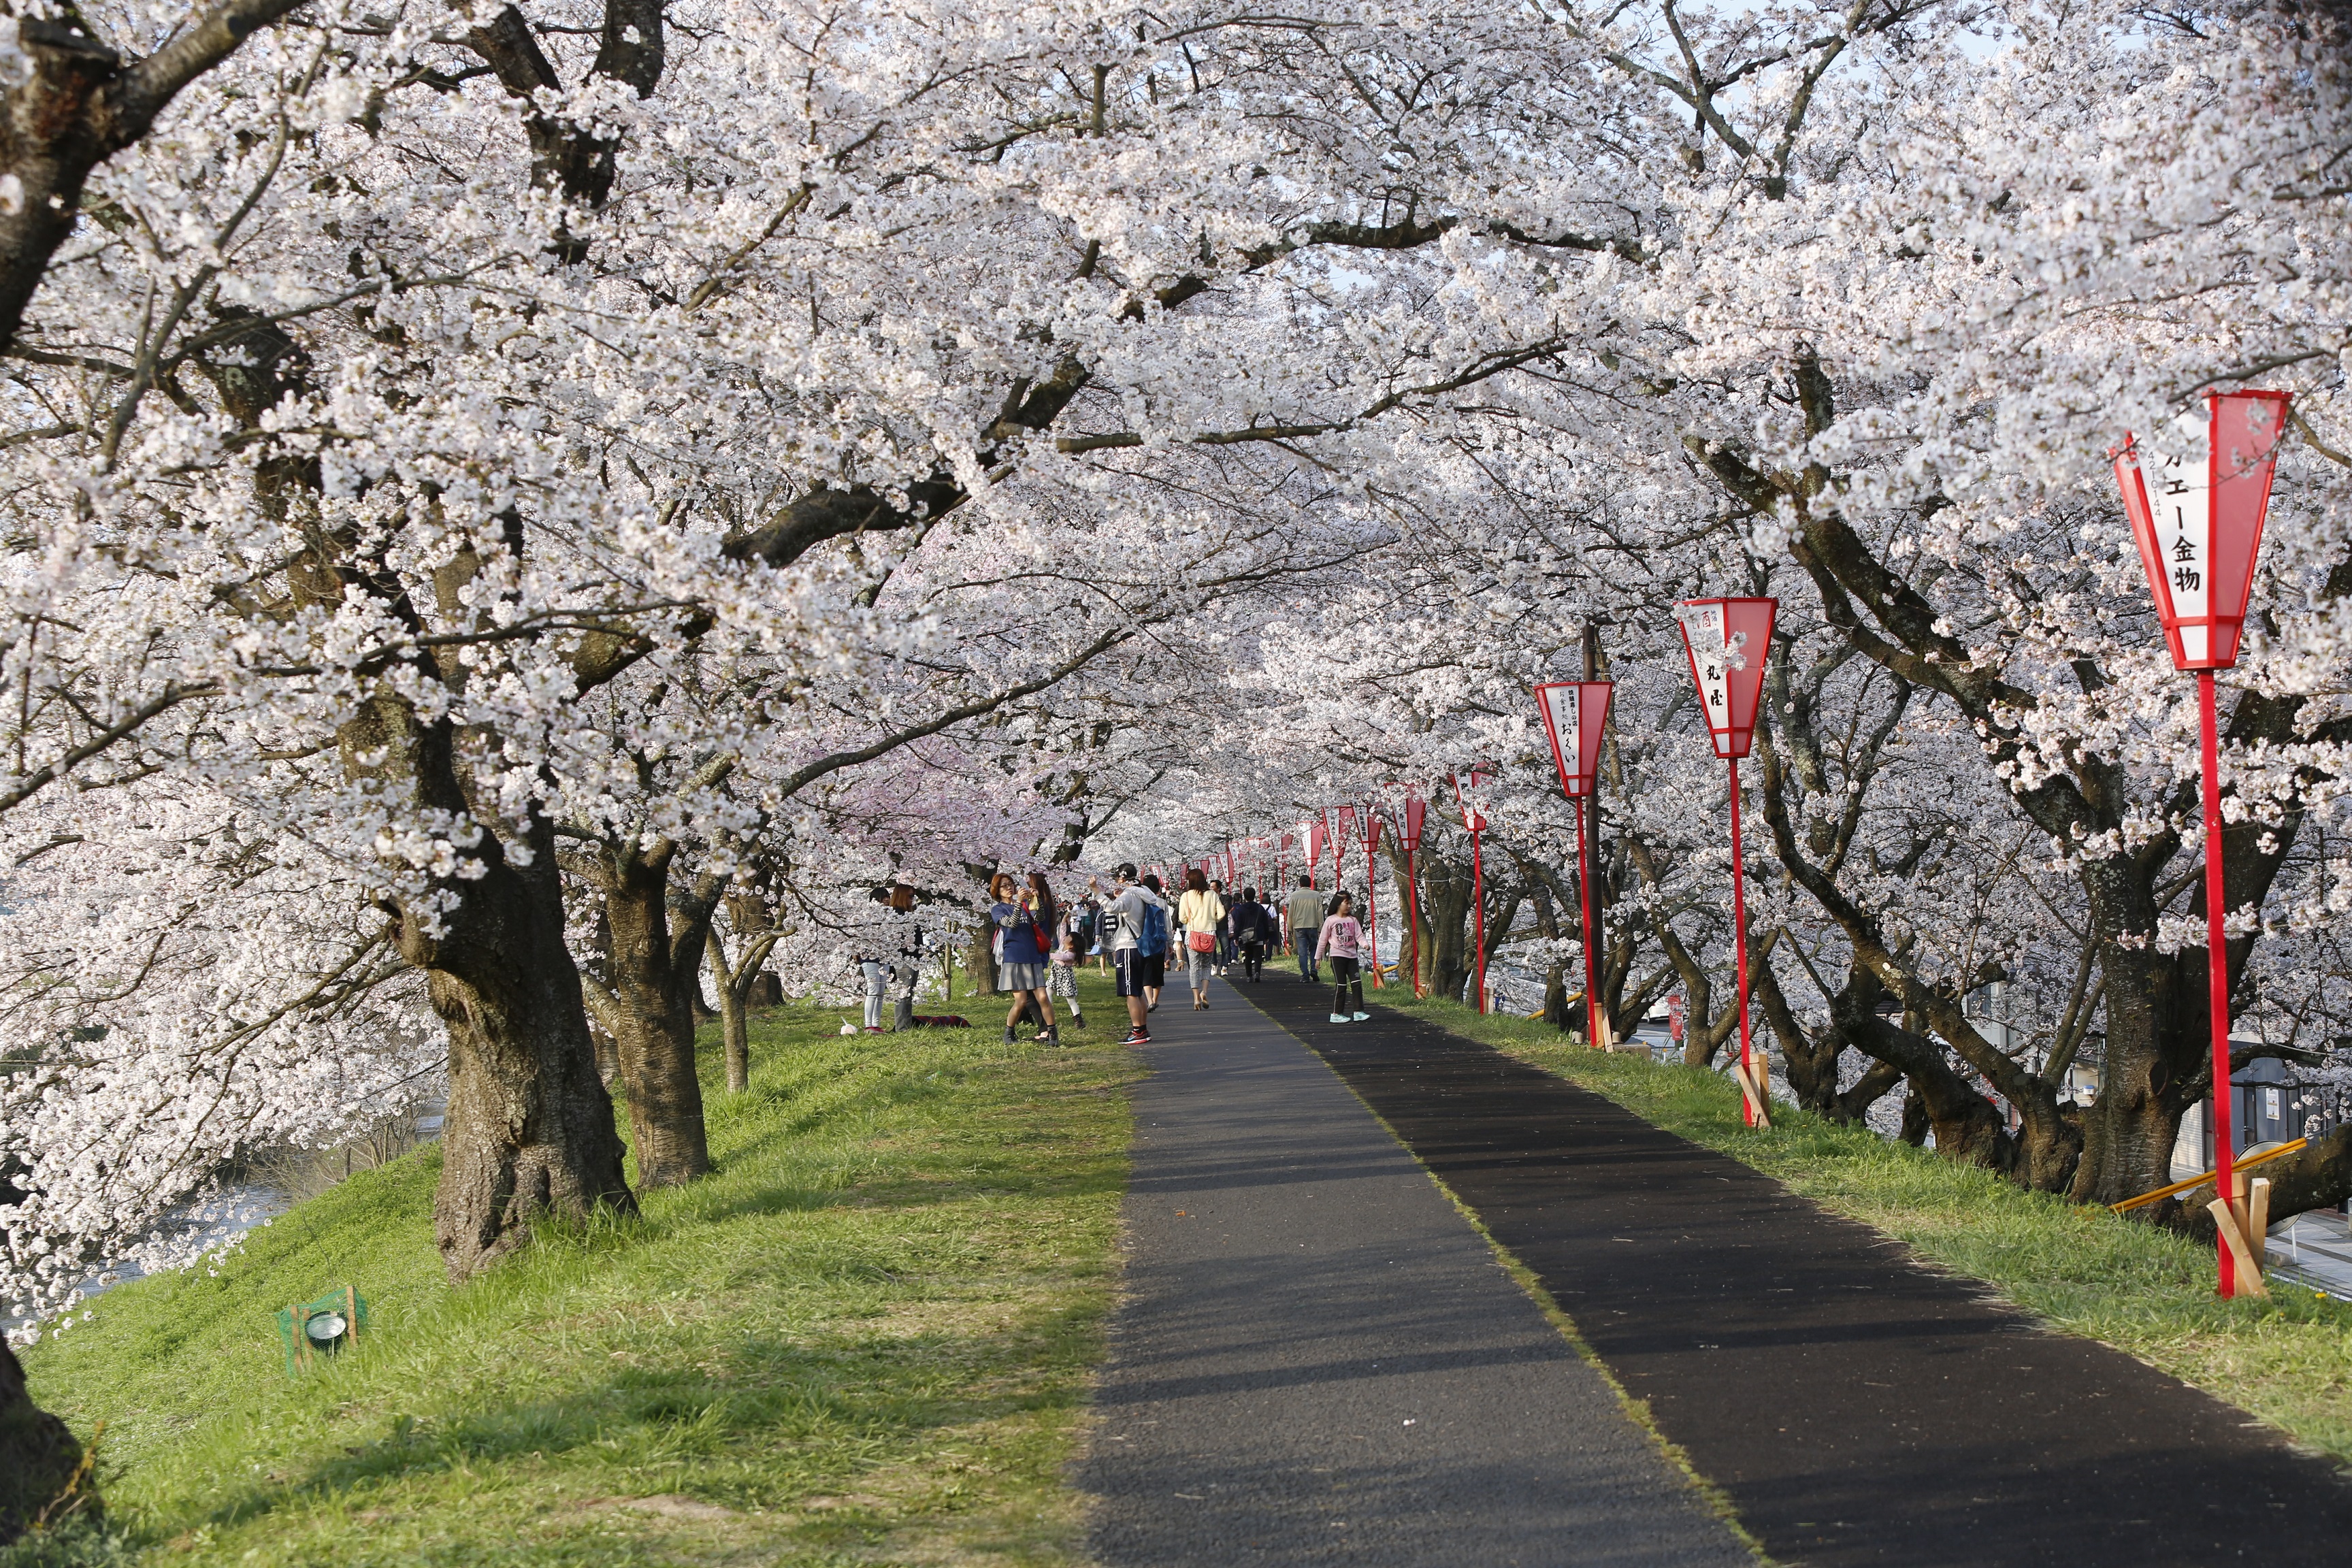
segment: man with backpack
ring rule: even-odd
[[[1244,889],[1240,901],[1234,906],[1228,916],[1233,941],[1237,950],[1245,977],[1255,982],[1262,981],[1262,962],[1268,941],[1269,912],[1258,901],[1257,889]]]
[[[1101,912],[1101,938],[1117,976],[1117,994],[1126,1004],[1132,1027],[1125,1042],[1130,1046],[1150,1043],[1147,1016],[1163,979],[1169,925],[1167,908],[1153,887],[1134,883],[1138,867],[1130,862],[1117,868],[1114,893],[1105,897]],[[1089,893],[1102,895],[1099,880],[1089,878]]]

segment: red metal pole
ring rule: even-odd
[[[1476,966],[1475,978],[1477,1011],[1482,1015],[1487,1012],[1486,981],[1486,952],[1484,942],[1483,899],[1483,879],[1479,833],[1474,829],[1472,833],[1474,858],[1474,882],[1475,937],[1476,947]]]
[[[1378,989],[1381,987],[1376,926],[1375,883],[1376,868],[1371,834],[1368,826],[1365,836],[1367,872],[1365,936],[1370,953],[1370,965],[1373,988]]]
[[[1600,1031],[1600,1018],[1594,976],[1592,909],[1590,889],[1591,872],[1588,847],[1586,816],[1589,797],[1579,796],[1577,803],[1578,812],[1579,867],[1588,1008],[1588,1045],[1593,1048],[1600,1048],[1603,1043]]]
[[[2211,1114],[2214,1135],[2217,1197],[2234,1207],[2233,1152],[2229,1034],[2230,1020],[2221,837],[2222,825],[2218,771],[2218,735],[2214,671],[2198,671],[2200,703],[2206,894],[2209,943],[2209,1020],[2212,1054],[2213,1095]],[[2226,1242],[2217,1237],[2218,1294],[2226,1299],[2237,1294],[2233,1258]]]
[[[1735,913],[1735,935],[1741,1064],[1752,1081],[1762,1083],[1754,1074],[1748,1017],[1748,979],[1746,952],[1746,923],[1744,892],[1744,869],[1740,820],[1740,794],[1736,757],[1728,760],[1729,772]],[[1743,1116],[1746,1125],[1756,1125],[1756,1109],[1743,1093]]]

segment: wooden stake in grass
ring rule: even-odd
[[[1741,1089],[1748,1124],[1769,1130],[1771,1126],[1761,1072],[1748,1060],[1738,1060],[1733,1063],[1732,1071]]]
[[[2235,1266],[2232,1281],[2235,1293],[2264,1297],[2268,1296],[2257,1254],[2250,1246],[2246,1229],[2251,1216],[2243,1205],[2226,1202],[2218,1196],[2207,1205],[2216,1222],[2220,1242]],[[2269,1182],[2260,1182],[2259,1203],[2266,1218]]]

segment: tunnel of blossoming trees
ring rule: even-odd
[[[1260,889],[1278,944],[1297,884],[1354,896],[1372,1003],[1430,998],[1738,1082],[1732,1119],[1863,1129],[2088,1215],[2261,1146],[2269,1221],[2341,1214],[2352,1189],[2352,406],[2341,403],[2352,301],[2352,35],[2333,8],[2274,0],[2183,10],[1918,0],[1724,7],[1469,3],[1445,9],[719,3],[101,3],[0,17],[1,726],[0,1278],[19,1345],[71,1319],[102,1268],[184,1268],[222,1239],[184,1217],[261,1149],[336,1149],[396,1110],[441,1118],[431,1244],[453,1283],[501,1269],[543,1222],[622,1215],[714,1170],[707,1121],[761,1068],[754,1021],[781,1006],[856,1007],[877,965],[928,1015],[968,1012],[993,1037],[992,877],[1039,873],[1066,910],[1137,874]],[[2127,1211],[2235,1269],[2223,1177]]]

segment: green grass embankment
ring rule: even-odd
[[[1001,1025],[980,1014],[972,1030],[841,1037],[837,1009],[782,1009],[755,1023],[751,1091],[705,1079],[715,1175],[646,1197],[642,1219],[544,1236],[504,1268],[459,1289],[446,1283],[431,1240],[437,1147],[352,1179],[257,1232],[219,1268],[137,1281],[97,1299],[92,1319],[26,1354],[35,1396],[87,1436],[102,1419],[101,1479],[122,1554],[141,1563],[274,1564],[1066,1563],[1079,1552],[1082,1517],[1066,1479],[1115,1283],[1117,1212],[1125,1180],[1132,1058],[1116,1047],[1115,1002],[1088,982],[1097,1016],[1078,1048],[1001,1045]],[[348,1282],[368,1298],[367,1342],[316,1373],[286,1375],[271,1313]]]
[[[2276,1425],[2306,1445],[2352,1463],[2352,1307],[2279,1281],[2269,1302],[2214,1297],[2212,1249],[2171,1233],[2020,1188],[1981,1171],[1776,1103],[1770,1131],[1745,1128],[1738,1091],[1727,1077],[1629,1055],[1597,1053],[1570,1042],[1542,1022],[1479,1015],[1457,1002],[1399,1000],[1390,990],[1381,1002],[1589,1088],[1663,1128],[1743,1162],[1812,1201],[1900,1240],[1929,1264],[1978,1280],[2053,1327],[2104,1341]]]

